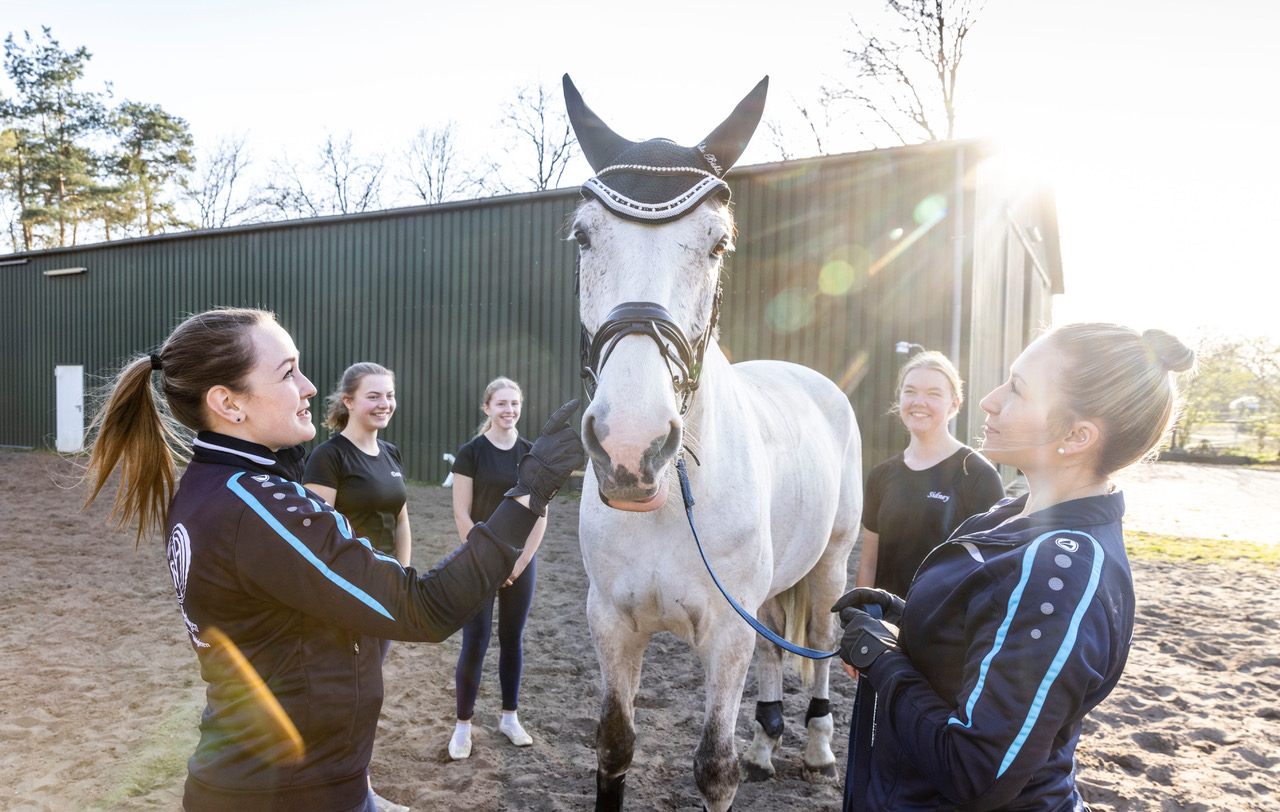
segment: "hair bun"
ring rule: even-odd
[[[1176,337],[1162,330],[1156,329],[1148,329],[1142,333],[1142,342],[1151,349],[1155,356],[1164,367],[1171,372],[1180,373],[1188,371],[1194,367],[1196,360],[1196,353]]]

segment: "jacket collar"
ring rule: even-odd
[[[303,446],[297,446],[273,452],[261,445],[219,433],[208,431],[198,432],[193,444],[193,462],[231,466],[259,473],[266,473],[297,481],[301,476],[301,462],[305,452]]]
[[[1124,496],[1120,490],[1105,495],[1086,497],[1063,502],[1011,521],[1009,517],[1016,516],[1025,506],[1029,493],[999,504],[995,507],[971,528],[961,528],[963,533],[980,532],[989,541],[1019,543],[1035,531],[1047,532],[1057,529],[1082,529],[1120,522],[1125,512]]]

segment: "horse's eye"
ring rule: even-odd
[[[590,246],[590,240],[585,230],[578,228],[573,231],[572,236],[582,250],[587,250]]]
[[[724,255],[727,251],[731,249],[731,246],[728,238],[724,237],[719,240],[711,252],[713,257],[719,257]]]

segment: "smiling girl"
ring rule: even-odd
[[[944,541],[965,518],[985,511],[1004,495],[1000,476],[988,461],[951,435],[948,425],[963,403],[963,385],[957,370],[947,357],[933,350],[917,354],[899,370],[898,401],[894,408],[911,437],[906,450],[875,467],[867,478],[863,516],[863,540],[856,585],[881,588],[904,597],[918,566],[930,550]]]
[[[475,437],[459,449],[454,463],[453,502],[455,520],[460,537],[465,537],[476,522],[485,520],[515,481],[517,463],[528,450],[529,442],[518,435],[517,424],[521,415],[522,393],[518,383],[501,376],[487,384],[481,406],[486,418]],[[517,717],[518,699],[523,663],[522,634],[531,608],[537,572],[536,553],[546,527],[545,516],[534,526],[522,555],[498,595],[499,678],[502,697],[502,717],[498,729],[516,746],[532,745],[532,738],[522,727]],[[485,655],[492,634],[493,598],[464,628],[462,646],[455,674],[457,722],[447,750],[454,760],[469,758],[472,744],[471,726]]]
[[[379,438],[379,431],[387,427],[396,409],[395,378],[391,371],[376,363],[362,362],[350,366],[343,374],[337,389],[329,397],[326,425],[337,433],[313,450],[307,462],[303,479],[307,488],[318,494],[351,520],[358,534],[368,539],[375,549],[395,557],[402,566],[408,566],[411,558],[411,537],[400,451],[397,447]]]

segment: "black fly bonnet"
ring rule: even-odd
[[[562,78],[567,112],[585,157],[596,174],[581,186],[584,195],[594,197],[617,216],[654,226],[681,218],[713,195],[729,200],[729,188],[722,175],[740,158],[762,115],[769,77],[762,79],[721,125],[695,147],[683,147],[663,138],[634,143],[614,133],[585,103],[567,74]],[[706,330],[691,344],[663,306],[650,302],[629,302],[616,306],[593,337],[583,325],[580,346],[582,376],[591,395],[599,372],[618,340],[630,334],[645,334],[655,341],[668,365],[683,416],[687,412],[697,387],[703,355],[717,323],[720,295],[718,288]]]

